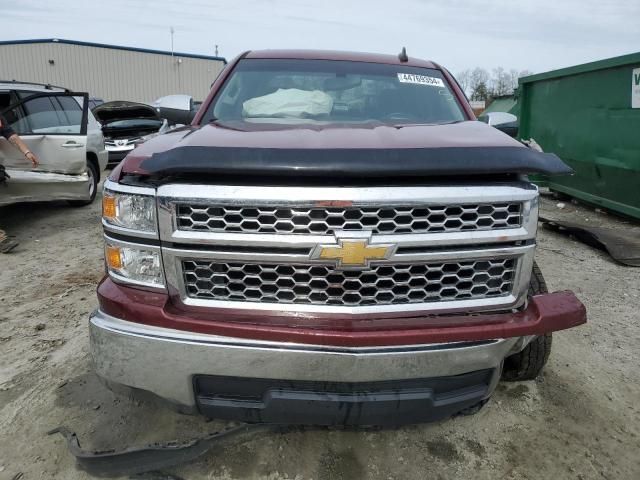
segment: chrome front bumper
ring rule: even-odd
[[[90,341],[95,371],[109,384],[121,385],[150,392],[172,403],[185,411],[194,411],[196,406],[193,382],[194,375],[211,375],[231,377],[334,382],[368,382],[453,376],[484,369],[497,369],[505,357],[523,346],[522,338],[512,338],[480,342],[469,342],[391,347],[368,347],[360,348],[325,346],[251,340],[195,333],[157,327],[120,320],[98,310],[90,317]]]

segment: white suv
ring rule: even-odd
[[[108,157],[100,125],[88,108],[88,97],[86,93],[71,92],[61,87],[12,81],[0,81],[0,113],[41,161],[36,169],[19,151],[4,139],[0,137],[0,162],[5,168],[10,178],[0,190],[0,206],[18,202],[66,200],[77,206],[91,203],[95,198],[101,171],[106,167]]]

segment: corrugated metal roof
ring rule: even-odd
[[[505,97],[496,98],[482,113],[497,112],[504,112],[513,113],[512,111],[516,105],[516,100],[514,96],[503,96]]]
[[[5,45],[35,44],[42,43],[59,43],[73,45],[112,49],[130,51],[135,52],[146,53],[193,58],[222,61],[226,64],[227,62],[224,57],[203,55],[178,52],[174,52],[159,50],[140,48],[98,43],[70,40],[54,38],[48,38],[46,39],[34,39],[20,40],[0,41],[0,46]]]

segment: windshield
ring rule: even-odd
[[[243,59],[237,66],[206,112],[203,121],[272,123],[289,125],[296,124],[332,124],[336,123],[355,124],[377,123],[390,124],[440,124],[466,120],[463,112],[453,93],[439,70],[426,68],[359,62],[319,60],[259,59]]]

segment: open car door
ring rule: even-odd
[[[86,145],[88,105],[88,94],[61,92],[59,93],[45,93],[30,95],[1,112],[9,124],[23,140],[32,152],[38,156],[40,163],[36,170],[41,171],[72,174],[86,172]],[[0,158],[6,169],[25,170],[33,170],[30,162],[13,146],[5,142],[0,142]]]
[[[7,188],[0,189],[0,205],[26,201],[75,200],[79,201],[88,200],[90,195],[88,186],[86,145],[87,141],[88,106],[88,94],[74,92],[37,93],[24,98],[0,112],[7,122],[22,139],[31,151],[36,154],[40,161],[39,167],[33,168],[30,161],[23,156],[20,151],[4,139],[0,139],[0,163],[4,165],[11,178],[6,183]]]

